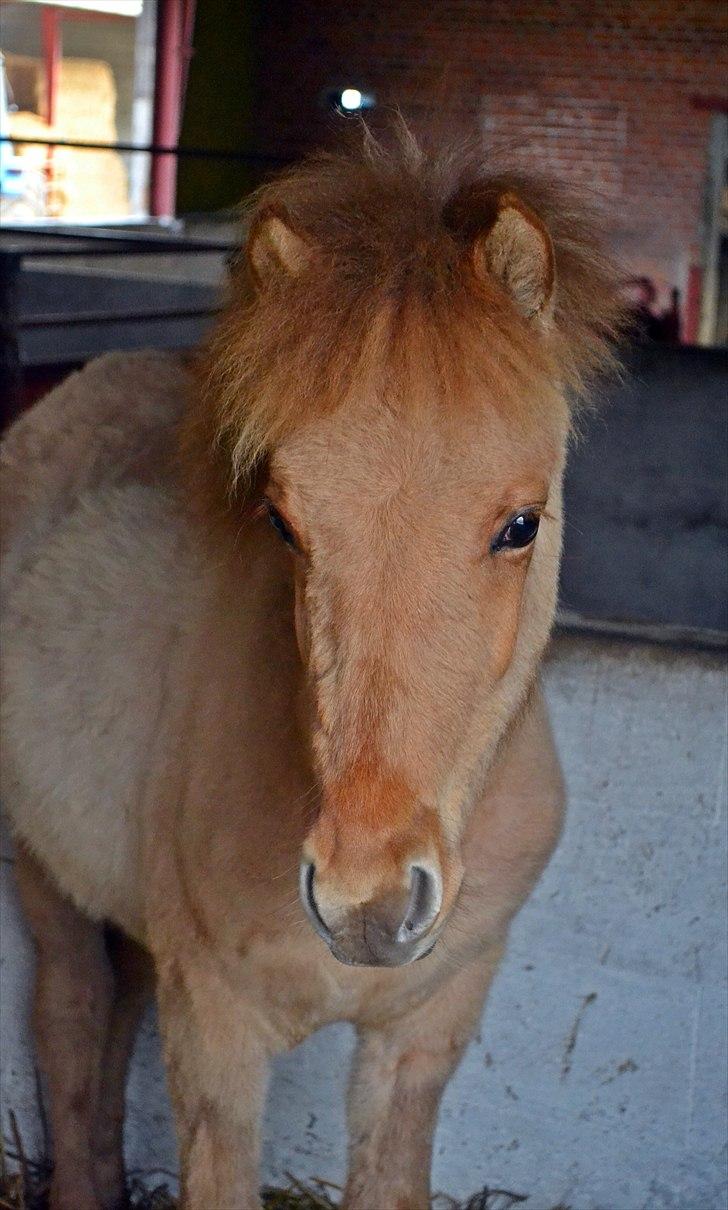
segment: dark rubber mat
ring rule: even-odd
[[[623,381],[612,387],[596,412],[581,420],[582,435],[572,450],[566,483],[566,527],[561,592],[562,606],[587,618],[661,624],[728,631],[728,350],[655,346],[636,350],[629,356]]]

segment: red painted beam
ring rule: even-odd
[[[60,82],[60,72],[62,52],[60,20],[61,15],[58,8],[52,5],[44,5],[41,10],[41,31],[46,83],[46,120],[49,125],[55,124],[57,109],[57,99]]]
[[[702,288],[702,271],[699,265],[694,264],[689,267],[686,297],[684,327],[682,335],[683,344],[696,344],[698,340],[700,321],[701,298]]]
[[[191,54],[195,7],[195,0],[159,0],[157,19],[157,47],[153,134],[153,143],[157,145],[174,146],[178,144],[184,89],[186,84],[187,67]],[[177,159],[171,155],[155,155],[152,159],[150,187],[150,213],[157,217],[171,217],[175,214],[177,170]]]
[[[44,5],[41,9],[41,35],[45,74],[46,94],[45,118],[50,127],[55,124],[57,116],[57,107],[62,55],[61,11],[53,5]],[[53,183],[54,146],[48,144],[44,168],[46,187],[46,207],[48,214],[53,212],[49,205]]]

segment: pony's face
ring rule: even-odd
[[[303,846],[300,891],[309,920],[343,962],[395,966],[420,958],[436,943],[461,889],[463,828],[493,754],[532,683],[553,619],[560,545],[561,479],[569,419],[560,383],[579,384],[583,367],[600,363],[610,318],[606,279],[570,211],[556,247],[541,219],[513,192],[467,186],[441,209],[416,187],[408,204],[401,179],[370,165],[363,173],[345,173],[320,165],[303,179],[296,223],[279,199],[259,210],[248,241],[245,307],[229,309],[208,363],[222,435],[240,471],[265,453],[268,472],[263,508],[289,552],[295,583],[295,625],[306,678],[310,734],[320,789],[320,810]],[[557,270],[563,273],[564,307],[553,305]]]
[[[295,622],[301,655],[307,672],[311,735],[322,792],[322,808],[302,851],[301,894],[310,919],[339,959],[350,963],[400,965],[423,955],[432,947],[458,895],[463,871],[459,853],[463,827],[482,769],[531,680],[552,620],[560,543],[560,484],[566,428],[566,415],[534,418],[502,415],[485,399],[449,414],[436,393],[405,408],[387,408],[380,397],[365,399],[309,424],[281,444],[271,462],[265,506],[282,542],[288,543],[295,576]]]

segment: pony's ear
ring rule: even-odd
[[[254,220],[247,240],[247,258],[256,285],[262,286],[275,274],[284,274],[295,278],[308,264],[312,254],[311,246],[293,227],[286,212],[281,208],[268,207],[261,211]]]
[[[555,283],[555,269],[553,245],[548,230],[536,214],[514,193],[506,192],[498,198],[495,215],[489,227],[475,237],[471,250],[473,268],[477,276],[495,278],[510,296],[521,314],[526,318],[547,321],[552,315]]]

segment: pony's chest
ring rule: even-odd
[[[348,1021],[356,1025],[387,1018],[412,1010],[429,998],[446,979],[453,968],[437,950],[423,961],[398,968],[346,966],[332,956],[323,942],[303,923],[287,937],[250,936],[244,950],[236,955],[234,977],[240,997],[247,1004],[253,1003],[278,1036],[282,1047],[294,1047],[318,1029],[337,1021]]]

